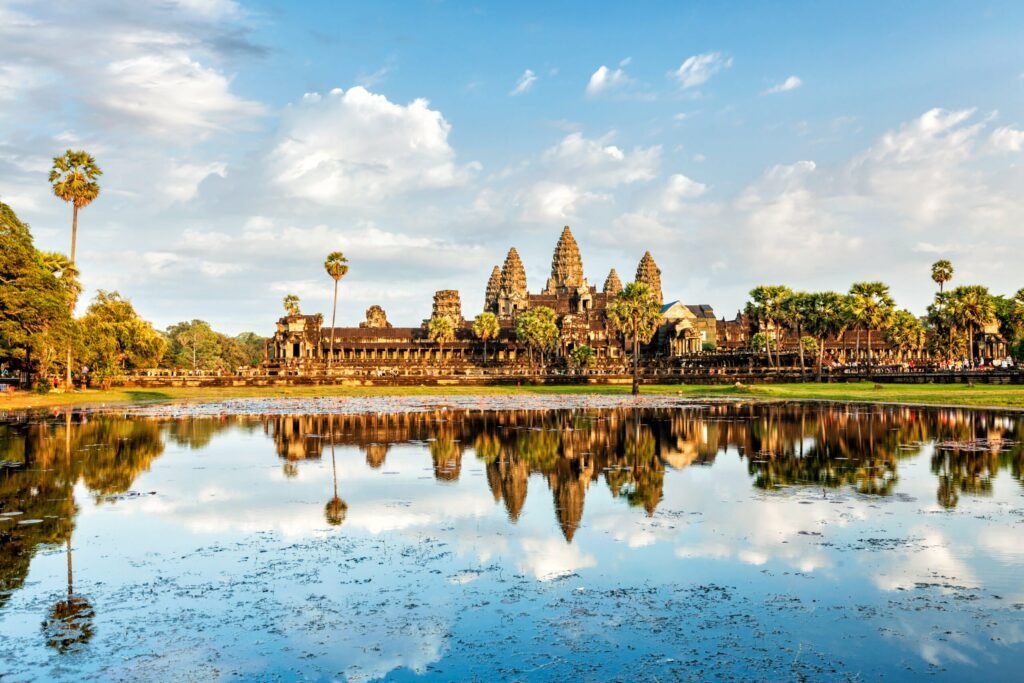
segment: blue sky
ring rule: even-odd
[[[845,290],[853,280],[884,279],[902,306],[921,313],[932,294],[928,265],[940,256],[953,259],[959,283],[979,282],[1006,294],[1024,286],[1018,263],[1024,240],[1021,160],[1024,148],[1024,7],[1018,3],[555,3],[252,3],[229,0],[157,0],[153,2],[29,3],[0,0],[0,197],[30,222],[41,247],[66,250],[69,210],[46,192],[48,159],[68,147],[91,149],[105,170],[103,195],[82,214],[79,253],[86,289],[118,289],[160,326],[200,316],[223,330],[269,332],[284,293],[298,292],[307,312],[327,310],[331,289],[320,265],[326,252],[341,247],[353,265],[342,289],[339,320],[354,325],[372,303],[384,306],[394,324],[415,324],[428,315],[434,289],[460,288],[467,317],[479,311],[489,271],[513,245],[523,254],[532,291],[542,288],[560,226],[570,224],[580,244],[588,279],[599,287],[612,266],[628,280],[646,248],[664,271],[666,297],[710,305],[731,317],[755,284],[781,282],[797,288]]]

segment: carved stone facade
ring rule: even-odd
[[[496,265],[493,269],[487,284],[485,296],[484,310],[489,310],[496,308],[501,287],[502,281],[502,271],[500,267]]]
[[[552,270],[543,294],[551,295],[570,290],[574,290],[585,285],[582,260],[578,246],[569,227],[565,226],[556,245],[552,260]]]
[[[525,269],[516,249],[512,247],[508,252],[501,270],[500,286],[496,303],[496,313],[502,317],[512,317],[517,312],[525,308],[528,294]]]

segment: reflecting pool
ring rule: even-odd
[[[314,401],[296,415],[239,402],[235,410],[120,413],[94,412],[7,416],[0,429],[0,680],[132,679],[488,680],[863,679],[1018,680],[1024,665],[1024,415],[994,411],[792,403],[734,403],[510,408],[347,401],[344,411]]]

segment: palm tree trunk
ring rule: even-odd
[[[871,328],[868,328],[866,332],[867,332],[867,362],[868,372],[870,373],[872,365],[871,335]]]
[[[330,346],[328,350],[328,357],[327,366],[329,369],[332,365],[334,351],[334,338],[335,332],[336,312],[338,285],[339,281],[335,278],[334,292],[333,296],[332,317],[330,341]]]
[[[798,325],[797,328],[798,345],[799,355],[799,359],[801,371],[801,377],[805,372],[805,358],[803,345],[802,340],[802,327]]]
[[[971,367],[973,369],[975,362],[973,334],[973,325],[968,325],[969,349],[969,356]]]
[[[633,357],[633,371],[632,394],[637,396],[639,393],[639,338],[638,333],[634,330]]]
[[[817,382],[821,384],[822,378],[822,367],[823,363],[824,343],[824,336],[819,337],[818,362],[817,373]]]

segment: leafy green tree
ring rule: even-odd
[[[632,394],[639,394],[639,359],[641,338],[645,344],[654,334],[662,318],[660,305],[654,298],[649,287],[642,282],[630,282],[609,304],[607,308],[609,318],[613,324],[623,335],[632,338],[633,356],[633,371]]]
[[[484,361],[487,362],[487,351],[488,341],[497,337],[500,331],[499,321],[494,313],[488,312],[482,312],[476,316],[472,324],[473,333],[484,342]]]
[[[7,205],[0,201],[0,357],[20,359],[31,368],[38,353],[59,343],[63,344],[71,339],[73,322],[68,301],[68,288],[64,278],[56,276],[52,262],[48,266],[42,253],[35,249],[29,227],[20,221],[14,211]]]
[[[444,345],[455,340],[456,336],[455,326],[450,317],[442,315],[432,317],[428,323],[428,338],[438,344],[442,358]]]
[[[334,288],[332,310],[330,345],[327,362],[328,367],[331,367],[334,354],[334,339],[338,288],[340,280],[348,273],[349,268],[347,259],[341,251],[334,251],[329,254],[324,263],[325,270],[334,282]]]
[[[944,290],[944,284],[952,279],[954,271],[952,264],[949,260],[942,259],[935,262],[931,268],[931,276],[934,282],[938,283],[940,295]]]
[[[282,299],[283,306],[287,315],[292,316],[296,316],[301,314],[300,303],[299,297],[294,294],[288,294]]]
[[[992,298],[987,288],[979,285],[968,285],[955,288],[952,292],[953,314],[959,326],[967,332],[968,338],[968,353],[972,366],[975,360],[975,334],[984,330],[986,326],[993,321],[995,314],[995,306]]]
[[[260,364],[264,358],[266,341],[264,337],[252,332],[242,332],[234,337],[234,341],[237,345],[240,351],[241,357],[241,362],[235,365],[254,367]]]
[[[784,323],[785,315],[783,304],[792,293],[789,288],[781,285],[764,285],[753,288],[750,293],[751,300],[744,309],[748,317],[757,324],[758,329],[773,338],[774,343],[765,345],[769,363],[774,368],[777,364],[777,358],[773,359],[772,350],[780,346],[780,339],[779,335]]]
[[[929,350],[933,355],[942,356],[949,360],[966,352],[966,338],[959,327],[959,318],[957,314],[957,302],[949,291],[936,294],[934,302],[927,307],[927,319],[931,334],[929,340]]]
[[[224,348],[221,342],[221,336],[212,329],[209,323],[195,319],[190,322],[181,322],[171,326],[167,330],[167,336],[171,341],[171,351],[170,356],[175,367],[191,367],[194,372],[202,369],[213,369],[223,364],[223,356]]]
[[[852,285],[849,294],[849,311],[852,323],[860,329],[866,330],[867,336],[868,362],[870,366],[873,355],[871,344],[872,331],[877,330],[883,330],[888,327],[892,318],[895,304],[889,292],[889,287],[881,282],[859,282]]]
[[[575,367],[582,368],[592,366],[596,360],[596,355],[594,349],[588,345],[580,345],[573,348],[570,354],[570,360]]]
[[[99,377],[105,380],[127,370],[156,365],[162,357],[166,347],[164,339],[151,325],[137,314],[129,300],[122,298],[118,292],[99,291],[80,322],[85,361]]]

